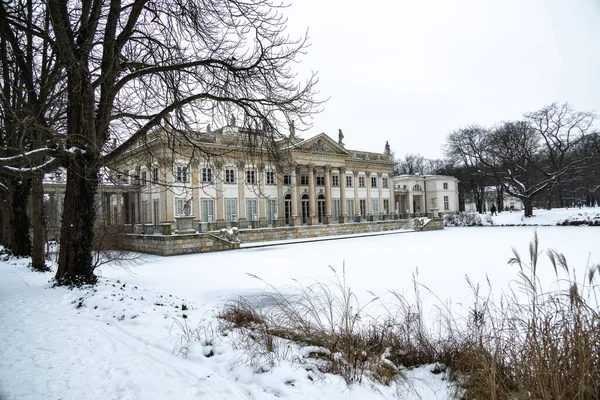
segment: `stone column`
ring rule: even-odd
[[[50,229],[57,228],[57,224],[59,213],[55,192],[51,192],[47,195],[49,195],[48,213],[48,225]]]
[[[302,222],[298,212],[299,208],[300,195],[299,197],[300,186],[298,183],[298,179],[299,169],[297,168],[291,172],[291,186],[292,208],[292,225],[296,226],[300,226]]]
[[[308,173],[309,181],[309,225],[318,225],[318,219],[316,215],[316,188],[315,183],[316,169],[314,164],[310,164]]]
[[[213,215],[213,222],[215,222],[215,228],[218,230],[226,228],[225,214],[224,209],[224,190],[223,185],[225,176],[224,165],[220,163],[215,165],[217,170],[215,175],[216,183],[216,194],[215,198],[216,208],[216,215]]]
[[[355,216],[359,214],[360,212],[360,208],[358,190],[358,177],[359,171],[355,170],[354,172],[353,170],[353,177],[354,197],[354,214]],[[361,216],[362,219],[365,216]]]
[[[120,192],[116,194],[116,209],[117,207],[116,224],[118,225],[122,225],[124,224],[123,217],[124,219],[124,214],[122,208],[123,195],[122,192]]]
[[[384,210],[383,207],[383,198],[382,177],[382,173],[377,173],[377,178],[378,184],[377,182],[378,192],[379,212],[379,216],[376,217],[379,219],[384,219],[383,214],[388,212],[390,210]],[[389,200],[388,203],[389,205]]]
[[[103,200],[106,208],[104,218],[104,220],[107,225],[111,225],[113,224],[112,215],[112,210],[111,193],[105,193],[104,196]],[[53,194],[51,194],[50,200],[52,205],[52,198]]]
[[[238,217],[239,225],[238,225],[240,229],[248,229],[248,221],[246,217],[245,191],[245,162],[237,162],[238,176]]]
[[[174,215],[175,213],[173,200],[173,193],[169,190],[169,186],[173,183],[173,173],[171,167],[161,167],[162,177],[162,181],[164,184],[161,195],[163,198],[163,222],[174,222]]]
[[[371,220],[373,211],[372,209],[371,194],[371,172],[366,172],[365,183],[365,184],[367,191],[366,209],[367,219]]]
[[[396,213],[396,204],[394,190],[394,183],[390,175],[388,173],[388,180],[389,194],[390,198],[389,203],[390,210],[388,210],[388,214],[391,215]],[[399,205],[398,208],[400,207]]]
[[[277,218],[274,217],[272,227],[278,227],[284,224],[280,221],[284,221],[284,213],[285,211],[283,181],[284,177],[284,173],[283,169],[279,168],[276,170],[277,176],[277,203],[276,201],[277,207]]]
[[[325,181],[325,214],[326,214],[323,222],[326,224],[329,224],[333,222],[332,211],[331,187],[331,166],[328,165],[324,167],[325,173],[324,177]]]
[[[347,218],[346,191],[346,175],[345,177],[346,168],[343,167],[339,169],[340,189],[340,210],[339,223],[343,224],[346,222]]]
[[[267,199],[265,193],[266,173],[266,169],[263,167],[259,169],[258,174],[259,193],[258,206],[259,219],[258,224],[259,227],[267,227],[268,223],[267,216],[267,209],[266,205]],[[253,226],[254,229],[254,223]]]

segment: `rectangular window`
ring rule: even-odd
[[[212,172],[211,168],[202,168],[202,182],[204,183],[208,183],[212,182]]]
[[[359,202],[360,213],[362,216],[366,216],[367,211],[366,210],[366,200],[364,199],[360,199]]]
[[[303,186],[307,186],[308,184],[308,175],[301,175],[300,180],[300,185]]]
[[[384,199],[383,202],[383,208],[384,208],[383,212],[384,214],[388,214],[390,213],[389,204],[389,199]]]
[[[235,170],[231,168],[227,168],[225,172],[225,183],[231,184],[235,183]]]
[[[346,187],[351,187],[353,186],[352,177],[351,175],[346,175]]]
[[[365,188],[365,177],[363,176],[359,176],[359,187],[363,188],[364,186]]]
[[[283,177],[283,184],[286,185],[291,185],[291,174],[284,174]]]
[[[144,186],[146,186],[147,182],[147,171],[145,170],[144,169],[141,173],[141,184]]]
[[[332,186],[336,187],[339,186],[339,175],[332,175]]]
[[[324,186],[325,184],[325,179],[323,175],[317,175],[316,178],[316,185],[319,186]]]
[[[152,180],[155,184],[159,182],[159,171],[158,167],[154,167],[153,169],[152,176]]]
[[[187,167],[178,166],[176,170],[176,181],[181,182],[187,182]]]
[[[247,199],[246,201],[246,205],[247,217],[248,221],[257,221],[258,219],[257,199]]]
[[[373,215],[379,215],[379,200],[377,199],[372,199],[372,207],[371,211]]]
[[[201,203],[202,207],[202,221],[205,222],[214,222],[214,201],[211,199],[203,199]]]
[[[376,176],[372,176],[371,179],[371,187],[373,188],[377,188],[377,178]]]
[[[444,190],[448,190],[448,183],[446,182],[443,183],[443,188]]]
[[[160,220],[160,216],[159,201],[158,199],[154,199],[153,202],[153,221],[155,225],[159,225],[158,224]]]
[[[225,217],[226,223],[230,224],[234,219],[234,215],[237,219],[237,203],[236,199],[225,199]]]
[[[351,217],[354,215],[354,200],[352,199],[347,199],[347,215]]]
[[[268,224],[272,224],[274,219],[275,219],[275,214],[277,211],[277,207],[276,200],[270,199],[268,200],[267,201],[267,214]]]
[[[334,222],[338,222],[341,210],[340,212],[340,199],[333,199],[332,205],[333,207],[333,216]]]
[[[384,177],[382,179],[382,187],[384,188],[388,188],[389,183],[388,178]]]
[[[176,211],[175,215],[182,215],[183,213],[184,203],[184,199],[176,199],[175,207],[176,205],[175,213]]]
[[[443,200],[444,202],[444,210],[447,211],[449,210],[449,196],[444,196]]]
[[[256,184],[256,171],[252,170],[247,170],[246,173],[246,183],[249,184]]]
[[[275,171],[266,171],[266,184],[269,185],[274,185],[276,184],[275,177],[276,179],[275,172]]]

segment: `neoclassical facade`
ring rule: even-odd
[[[171,224],[174,228],[176,216],[185,214],[194,215],[196,223],[209,224],[215,229],[233,226],[248,228],[346,223],[355,221],[388,219],[401,212],[394,203],[393,161],[388,143],[381,154],[346,149],[341,130],[337,142],[323,133],[306,140],[292,136],[289,140],[282,141],[278,152],[283,155],[283,162],[270,162],[267,154],[261,153],[260,146],[253,148],[252,152],[238,139],[253,133],[232,123],[228,126],[199,135],[197,146],[186,146],[185,141],[174,143],[158,130],[142,144],[130,144],[117,163],[112,166],[109,178],[114,184],[100,186],[99,217],[110,223],[152,226]]]
[[[459,211],[458,185],[459,181],[455,177],[440,175],[400,175],[394,177],[395,199],[396,209],[403,214],[425,214],[436,217],[441,213],[455,213]]]

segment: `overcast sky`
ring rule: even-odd
[[[290,32],[297,33],[308,27],[311,47],[299,68],[319,71],[321,96],[330,98],[321,114],[315,116],[313,128],[301,136],[307,138],[323,132],[337,140],[338,128],[344,131],[346,148],[383,152],[386,139],[398,158],[410,153],[419,153],[429,158],[443,157],[442,147],[448,132],[472,124],[487,125],[520,118],[524,112],[534,111],[553,102],[569,102],[576,110],[600,112],[600,0],[384,0],[380,1],[330,0],[292,0],[292,6],[287,10]]]

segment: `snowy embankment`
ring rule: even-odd
[[[503,211],[494,216],[489,212],[484,214],[472,213],[460,219],[465,223],[455,224],[458,226],[475,225],[473,226],[545,226],[568,225],[600,225],[600,208],[596,207],[582,208],[557,208],[549,210],[543,209],[534,209],[532,217],[524,217],[523,211]],[[450,218],[453,223],[456,217],[448,214],[445,218]],[[447,221],[446,226],[455,226]]]
[[[218,335],[216,313],[226,301],[243,296],[249,298],[265,290],[265,282],[247,276],[252,273],[284,291],[296,278],[302,282],[331,282],[328,264],[339,270],[344,262],[348,284],[363,305],[372,298],[371,292],[384,296],[390,289],[411,296],[412,279],[417,267],[419,280],[433,295],[423,288],[425,313],[434,313],[430,305],[439,301],[469,308],[472,298],[465,276],[483,284],[489,279],[496,293],[509,290],[517,271],[505,263],[512,255],[511,246],[525,255],[534,230],[529,227],[509,227],[501,229],[456,228],[447,230],[241,250],[230,252],[164,258],[151,256],[127,269],[105,266],[99,272],[101,278],[98,287],[73,290],[50,287],[51,274],[35,273],[26,268],[27,260],[7,260],[0,264],[0,399],[146,399],[196,398],[211,399],[361,399],[406,398],[438,399],[451,398],[454,391],[443,374],[432,374],[430,365],[404,372],[410,380],[392,386],[347,384],[339,377],[312,371],[305,362],[283,361],[258,374],[240,348],[232,346],[231,337]],[[542,249],[555,248],[565,253],[570,265],[581,277],[588,263],[600,260],[595,252],[600,232],[594,227],[542,227],[538,232]],[[198,329],[200,340],[189,343],[182,339],[184,325]],[[545,262],[540,268],[548,285],[554,281],[553,269]],[[288,355],[302,357],[302,349],[291,345]]]

